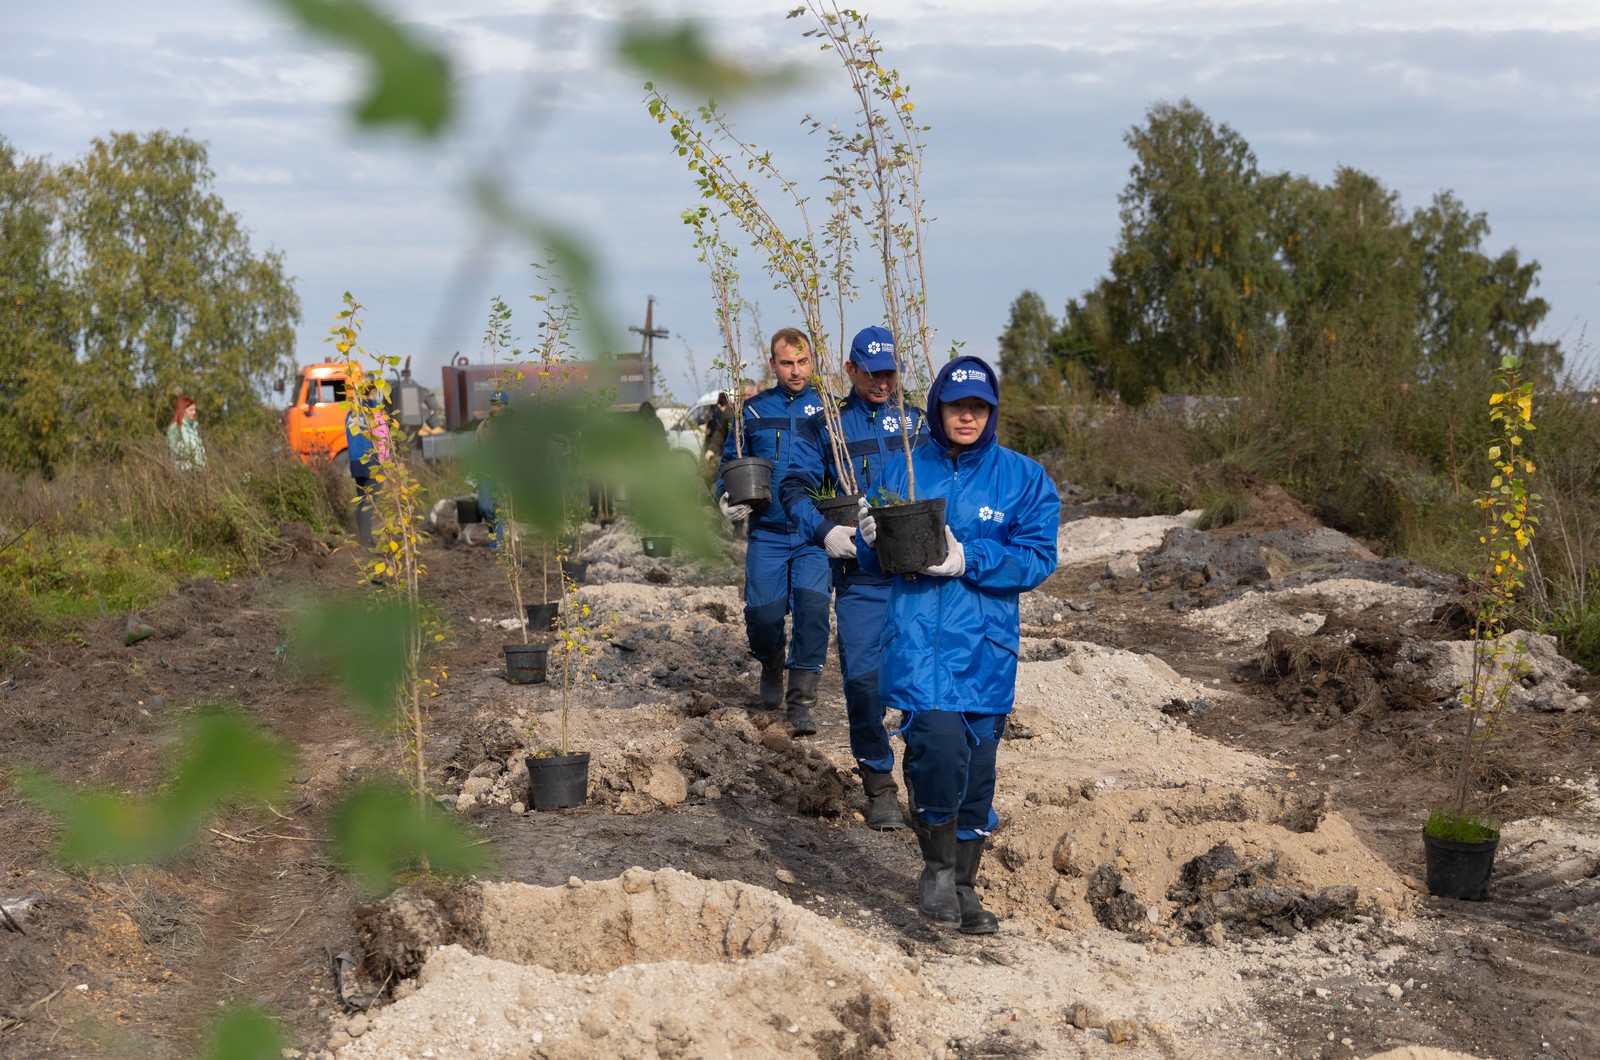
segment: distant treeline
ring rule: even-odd
[[[1013,395],[1049,396],[1065,379],[1138,406],[1154,394],[1205,391],[1221,374],[1271,363],[1284,370],[1382,351],[1394,379],[1424,381],[1464,369],[1493,368],[1506,353],[1517,354],[1534,379],[1560,371],[1560,348],[1531,338],[1549,308],[1534,294],[1539,266],[1510,249],[1493,256],[1482,248],[1490,226],[1446,190],[1408,215],[1378,178],[1348,167],[1337,169],[1329,186],[1290,173],[1262,173],[1245,138],[1186,101],[1155,104],[1125,138],[1136,157],[1120,201],[1121,232],[1106,277],[1068,304],[1059,322],[1031,290],[1018,297],[1001,343],[1002,370]]]
[[[130,439],[152,435],[171,418],[175,396],[185,392],[197,400],[206,427],[257,428],[271,414],[260,399],[267,385],[293,364],[294,332],[301,309],[278,252],[255,253],[239,220],[213,191],[205,145],[182,136],[157,131],[146,136],[124,133],[93,142],[85,156],[64,165],[21,156],[0,137],[0,464],[17,471],[50,474],[63,462],[114,458]]]

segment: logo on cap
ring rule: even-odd
[[[869,355],[875,355],[881,353],[894,353],[894,344],[891,342],[872,341],[866,345],[865,350]]]
[[[950,380],[954,382],[964,382],[970,380],[978,382],[987,382],[987,374],[979,369],[956,369],[950,373]]]

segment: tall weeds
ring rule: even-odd
[[[1134,493],[1149,513],[1201,508],[1218,513],[1240,513],[1238,493],[1252,481],[1277,484],[1324,522],[1394,554],[1454,573],[1477,574],[1475,496],[1484,484],[1479,455],[1491,438],[1478,406],[1493,384],[1493,365],[1457,365],[1448,373],[1429,373],[1407,352],[1385,349],[1353,328],[1348,336],[1330,331],[1277,356],[1214,376],[1188,404],[1152,402],[1135,411],[1069,380],[1051,402],[1006,410],[1006,443],[1046,457],[1053,469],[1091,493]],[[1545,522],[1528,560],[1532,573],[1518,598],[1516,624],[1556,633],[1571,658],[1590,669],[1600,668],[1600,457],[1600,411],[1593,379],[1537,379],[1544,427],[1530,443],[1529,454],[1539,466]]]
[[[292,521],[324,536],[343,533],[350,509],[351,479],[342,461],[307,467],[288,452],[275,429],[210,443],[206,469],[191,473],[176,471],[163,438],[136,441],[122,461],[63,467],[52,480],[0,472],[0,495],[9,498],[0,515],[0,544],[16,540],[0,553],[0,641],[10,648],[0,666],[26,642],[66,630],[101,613],[144,606],[162,597],[184,579],[204,575],[223,579],[258,572],[289,551],[281,526]],[[430,470],[434,476],[451,476],[454,469]]]

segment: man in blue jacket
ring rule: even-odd
[[[897,828],[906,823],[898,805],[893,750],[883,723],[885,711],[879,692],[879,646],[891,580],[888,576],[863,572],[855,559],[855,527],[831,523],[820,514],[811,497],[829,489],[839,494],[860,493],[881,474],[885,461],[903,460],[907,435],[913,448],[927,436],[922,409],[901,409],[894,399],[899,366],[892,333],[881,327],[867,327],[854,336],[845,369],[853,390],[838,406],[841,439],[835,441],[824,413],[812,417],[805,425],[779,494],[801,534],[825,549],[830,559],[838,630],[837,646],[849,724],[851,748],[868,802],[865,817],[868,826],[880,830]],[[839,471],[840,458],[848,462],[848,475]]]
[[[999,821],[993,809],[997,748],[1013,705],[1019,642],[1019,595],[1042,584],[1056,568],[1060,502],[1056,488],[1039,463],[997,444],[998,382],[990,365],[976,357],[958,357],[942,368],[928,394],[930,439],[913,452],[917,500],[945,499],[947,557],[914,573],[893,576],[883,637],[880,688],[886,705],[903,711],[904,771],[913,823],[925,863],[918,885],[918,912],[936,925],[976,934],[996,932],[998,920],[981,905],[975,883],[984,843]],[[864,500],[858,517],[858,561],[865,570],[879,571],[879,529]],[[906,461],[888,461],[873,485],[911,499]]]
[[[763,711],[786,706],[786,718],[797,736],[816,733],[811,713],[828,639],[828,571],[825,551],[798,531],[780,496],[758,512],[743,504],[731,504],[720,473],[714,487],[723,514],[733,522],[745,520],[749,531],[745,567],[745,618],[750,652],[761,664],[759,696]],[[809,340],[798,328],[784,328],[771,338],[769,364],[778,384],[745,401],[740,422],[745,456],[761,457],[773,463],[773,485],[781,484],[788,471],[801,425],[822,409],[822,399],[809,384],[814,368]],[[731,430],[722,453],[723,464],[737,457],[736,434]],[[785,617],[792,612],[793,631],[785,656]],[[789,685],[784,693],[785,670]]]

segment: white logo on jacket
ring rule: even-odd
[[[882,427],[885,432],[894,432],[899,430],[900,422],[898,418],[891,416],[882,418]]]
[[[812,416],[821,411],[822,411],[821,406],[807,404],[803,410],[806,416]]]
[[[987,521],[1000,522],[1004,520],[1006,513],[993,509],[988,506],[981,507],[977,514],[980,521]]]

